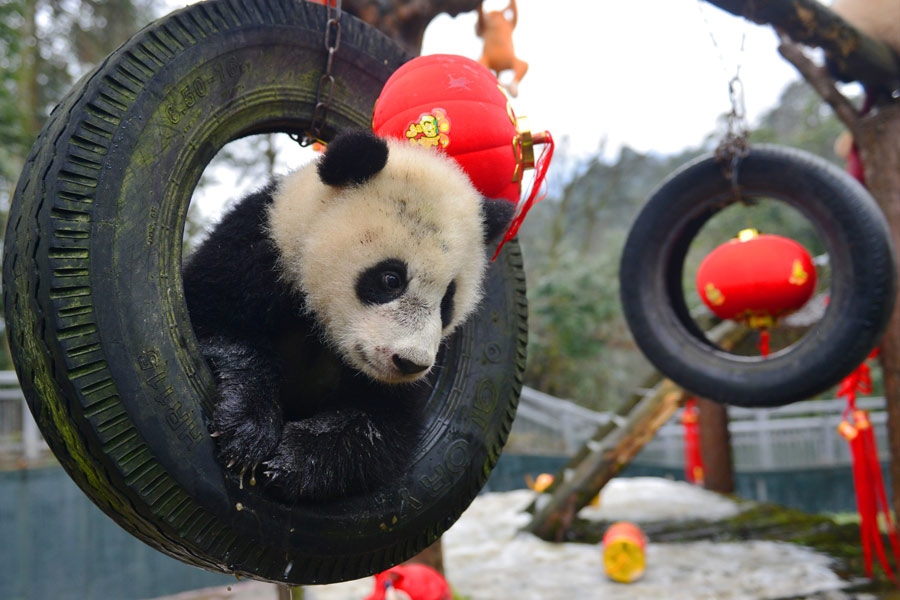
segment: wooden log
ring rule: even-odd
[[[687,397],[687,393],[669,380],[665,380],[654,392],[644,397],[635,407],[627,424],[614,430],[604,439],[601,447],[595,449],[580,463],[571,477],[561,483],[555,494],[543,496],[547,501],[544,506],[539,506],[526,530],[544,539],[560,542],[569,528],[578,511],[589,503],[599,490],[614,476],[621,471],[672,415]]]
[[[632,417],[632,413],[639,404],[644,400],[646,393],[642,391],[633,394],[622,403],[615,411],[613,420],[597,429],[591,439],[583,445],[561,470],[561,474],[556,476],[553,483],[545,490],[545,494],[555,494],[565,478],[560,475],[570,472],[574,472],[582,462],[593,453],[593,449],[605,444],[607,436],[618,430],[620,426]],[[750,330],[731,321],[723,321],[710,328],[707,332],[707,337],[725,349],[730,349],[743,340],[748,334]],[[655,373],[638,387],[642,390],[657,388],[664,379],[659,373]],[[530,513],[535,514],[537,507],[537,497],[525,510]],[[599,487],[591,496],[591,498],[599,492]]]
[[[868,86],[877,87],[895,87],[900,78],[900,59],[883,43],[872,38],[855,28],[824,5],[815,0],[707,0],[710,4],[759,24],[768,24],[787,34],[793,41],[824,50],[830,66],[841,79],[859,81]]]

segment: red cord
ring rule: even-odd
[[[554,141],[549,131],[544,131],[543,135],[546,140],[544,149],[535,166],[535,178],[529,196],[524,202],[520,202],[510,225],[502,240],[499,244],[492,259],[496,260],[504,244],[513,238],[517,233],[528,212],[534,204],[546,197],[546,193],[537,198],[545,180],[555,147]]]

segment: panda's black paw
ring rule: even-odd
[[[323,501],[335,498],[363,493],[382,483],[386,473],[396,473],[394,461],[384,453],[384,434],[374,421],[363,411],[354,408],[320,414],[284,425],[281,440],[272,456],[263,463],[263,471],[277,495],[289,502],[301,501]]]
[[[276,447],[281,436],[281,416],[273,411],[261,414],[257,411],[250,417],[247,410],[238,403],[222,401],[214,409],[211,429],[216,440],[220,458],[227,468],[236,470],[242,474],[248,470],[253,471]]]
[[[218,397],[209,426],[211,436],[215,437],[220,460],[227,468],[235,470],[241,474],[241,484],[245,473],[249,472],[252,480],[253,470],[274,451],[281,437],[283,421],[280,407],[277,402],[279,374],[274,359],[264,350],[244,342],[217,336],[202,341],[201,349],[216,377]]]

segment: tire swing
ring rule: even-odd
[[[126,530],[162,552],[204,569],[289,584],[327,583],[363,577],[402,562],[434,542],[473,500],[498,458],[515,412],[524,364],[526,317],[521,254],[513,242],[490,268],[483,307],[447,344],[426,401],[427,429],[410,467],[389,488],[325,503],[287,506],[269,498],[260,486],[244,486],[218,462],[206,425],[216,389],[189,322],[181,284],[181,243],[188,203],[205,166],[228,141],[259,132],[303,133],[312,120],[319,82],[329,55],[322,43],[329,15],[327,7],[295,0],[211,0],[177,11],[143,29],[76,85],[52,114],[30,153],[14,197],[4,249],[3,285],[10,344],[25,396],[46,440],[70,476],[96,504]],[[388,76],[409,57],[386,37],[347,14],[342,16],[340,49],[333,57],[334,89],[324,139],[347,127],[369,127],[375,99]]]
[[[893,309],[896,292],[896,268],[889,228],[878,206],[866,190],[848,174],[817,157],[798,150],[763,145],[751,147],[730,179],[723,176],[722,165],[711,155],[685,165],[665,180],[650,198],[631,229],[623,253],[620,271],[621,298],[626,319],[639,348],[662,373],[694,394],[723,403],[753,407],[776,406],[806,399],[838,383],[864,360],[879,341]],[[780,200],[799,210],[815,226],[827,249],[832,273],[828,307],[822,319],[799,341],[764,358],[733,355],[711,342],[690,316],[683,293],[682,276],[687,249],[704,224],[722,209],[743,199],[765,198]]]

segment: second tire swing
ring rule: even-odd
[[[782,405],[808,398],[836,384],[862,362],[879,342],[893,309],[896,292],[896,267],[890,231],[880,210],[865,188],[849,175],[822,159],[801,151],[773,146],[754,146],[740,162],[734,182],[724,176],[721,166],[710,154],[680,168],[658,187],[635,221],[623,251],[620,273],[620,293],[626,319],[639,348],[663,374],[693,393],[722,403],[754,407]],[[833,274],[826,313],[801,340],[764,358],[741,356],[726,351],[709,341],[690,315],[683,293],[684,261],[692,241],[711,217],[739,200],[735,192],[735,184],[744,199],[773,198],[796,208],[813,224],[826,246]]]

